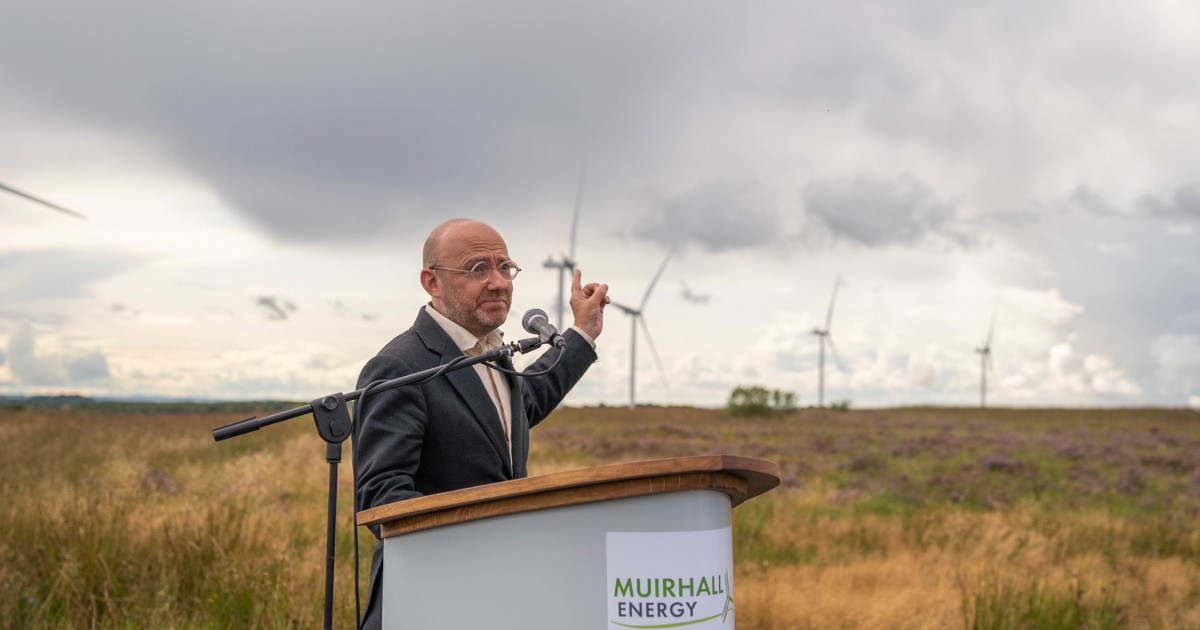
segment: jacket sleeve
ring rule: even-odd
[[[419,467],[428,418],[426,398],[421,387],[400,387],[364,397],[358,401],[353,436],[353,450],[355,466],[356,511],[421,496],[415,488],[414,477]],[[359,378],[359,389],[377,380],[388,380],[412,373],[410,367],[395,355],[378,355],[366,364]]]
[[[525,373],[544,371],[552,365],[561,352],[563,355],[561,361],[547,374],[526,379],[527,386],[523,388],[523,404],[531,427],[535,426],[553,410],[580,379],[597,357],[595,351],[589,343],[574,330],[568,329],[562,336],[567,342],[565,349],[552,348],[548,350],[536,361],[524,370]]]

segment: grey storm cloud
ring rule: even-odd
[[[997,155],[1011,133],[1004,95],[982,90],[987,69],[965,62],[934,70],[927,60],[963,44],[959,12],[951,6],[855,1],[835,10],[818,3],[565,3],[541,0],[298,6],[277,0],[232,7],[118,0],[114,3],[71,3],[67,21],[59,4],[22,3],[0,25],[0,84],[38,109],[66,112],[87,123],[152,141],[189,172],[209,184],[228,204],[277,235],[298,241],[386,234],[426,216],[467,215],[493,221],[558,194],[584,160],[595,167],[591,186],[679,190],[698,173],[725,172],[782,150],[788,160],[812,160],[823,148],[796,157],[782,148],[834,123],[861,126],[887,141],[921,142],[960,160],[979,132],[989,134],[985,155]],[[1003,2],[979,6],[1020,30],[1042,28]],[[709,249],[744,246],[709,235],[701,224],[689,238]],[[772,135],[764,138],[761,120],[774,120]],[[773,182],[779,173],[767,167],[763,178]]]
[[[924,147],[933,159],[974,167],[992,209],[1016,206],[1034,174],[1077,150],[1094,113],[1164,123],[1197,100],[1197,82],[1179,81],[1195,66],[1194,49],[1162,36],[1168,19],[1135,3],[1105,7],[1112,19],[1094,20],[1090,4],[1042,2],[1034,12],[1023,4],[990,0],[970,4],[855,0],[840,4],[776,1],[753,3],[564,3],[551,0],[321,4],[269,0],[236,6],[118,1],[104,3],[17,3],[0,23],[0,108],[8,100],[150,142],[238,210],[280,237],[307,241],[388,233],[427,216],[468,215],[487,220],[506,217],[558,193],[585,159],[613,186],[679,186],[697,173],[720,172],[753,159],[814,162],[830,147],[828,138],[795,154],[785,148],[823,133],[866,131],[871,140]],[[1150,109],[1145,116],[1119,107],[1135,103]],[[780,173],[768,167],[763,179],[773,181]]]
[[[760,182],[752,178],[716,178],[703,181],[681,195],[665,200],[658,209],[641,216],[632,230],[632,235],[636,238],[669,246],[695,245],[710,253],[756,247],[778,239],[781,227],[780,212]]]
[[[604,5],[578,6],[549,1],[374,4],[355,8],[273,2],[221,8],[117,1],[114,5],[72,4],[68,21],[59,7],[26,6],[0,26],[0,80],[29,100],[50,102],[92,123],[152,137],[186,167],[209,182],[228,203],[278,234],[297,239],[352,237],[439,211],[493,218],[563,182],[573,182],[580,160],[589,155],[629,157],[631,138],[650,137],[694,90],[678,88],[694,65],[719,71],[727,39],[736,35],[721,28],[720,12],[698,12],[680,24],[678,7],[639,5],[636,10]]]
[[[809,219],[825,229],[834,238],[870,247],[878,247],[898,244],[913,245],[932,237],[939,237],[964,246],[973,244],[973,237],[960,225],[954,205],[937,198],[930,187],[913,177],[906,175],[893,179],[879,179],[860,177],[848,179],[819,179],[811,181],[803,190],[804,203]]]
[[[1114,205],[1086,185],[1079,185],[1067,199],[1066,204],[1067,209],[1077,209],[1085,213],[1106,217],[1118,216],[1119,211]]]
[[[1139,208],[1148,212],[1153,216],[1170,220],[1187,220],[1200,221],[1200,184],[1192,184],[1178,188],[1175,193],[1165,200],[1157,196],[1151,195],[1143,196],[1138,203]]]
[[[27,323],[22,323],[9,339],[8,356],[11,371],[18,382],[24,385],[46,386],[55,385],[77,385],[105,381],[111,378],[106,356],[98,351],[54,354],[40,353],[35,352],[36,339],[31,326]]]

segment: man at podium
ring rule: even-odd
[[[560,363],[547,374],[520,378],[490,370],[481,364],[452,372],[419,385],[396,388],[360,400],[353,438],[357,511],[420,496],[525,477],[530,429],[551,412],[596,359],[595,340],[601,332],[608,285],[593,283],[581,285],[581,272],[575,269],[569,301],[575,322],[564,334],[565,349],[549,348],[525,373],[544,372],[563,351]],[[419,281],[431,299],[418,313],[414,325],[387,344],[361,371],[357,387],[435,367],[464,354],[475,354],[501,345],[500,326],[507,320],[514,280],[520,269],[508,254],[505,242],[494,229],[477,221],[455,218],[436,227],[425,242]],[[363,623],[365,628],[379,629],[382,623],[381,589],[383,541],[378,540],[372,560],[371,577]],[[501,367],[512,369],[511,361],[499,361]]]

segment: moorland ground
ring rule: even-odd
[[[811,409],[770,417],[729,417],[717,409],[645,408],[560,408],[532,434],[531,475],[622,461],[714,453],[761,457],[781,464],[783,485],[734,511],[735,599],[738,628],[1200,628],[1200,413],[1190,410],[1143,409],[1075,410],[910,408],[835,412]],[[5,449],[0,502],[0,628],[300,628],[320,625],[323,590],[326,468],[323,445],[308,419],[289,421],[227,442],[213,443],[210,430],[250,414],[183,406],[85,404],[68,408],[0,407],[0,437]],[[351,480],[348,455],[340,473],[336,627],[353,627]],[[364,559],[374,539],[362,529]],[[262,415],[284,408],[274,406],[251,411]],[[360,569],[365,594],[367,562]]]

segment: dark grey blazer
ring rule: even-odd
[[[564,332],[567,345],[562,361],[548,374],[527,379],[496,373],[508,379],[512,398],[512,462],[511,463],[500,417],[475,369],[460,369],[427,382],[369,395],[357,409],[353,437],[356,498],[356,511],[419,496],[525,477],[529,443],[529,430],[551,412],[597,357],[590,344],[575,331]],[[356,387],[360,389],[374,381],[392,379],[444,364],[463,354],[433,318],[422,307],[412,328],[392,340],[363,368]],[[382,540],[378,542],[373,556],[370,586],[364,616],[366,628],[378,628],[381,623]],[[551,347],[525,372],[538,372],[551,365],[559,350]],[[511,362],[500,366],[512,369]]]

